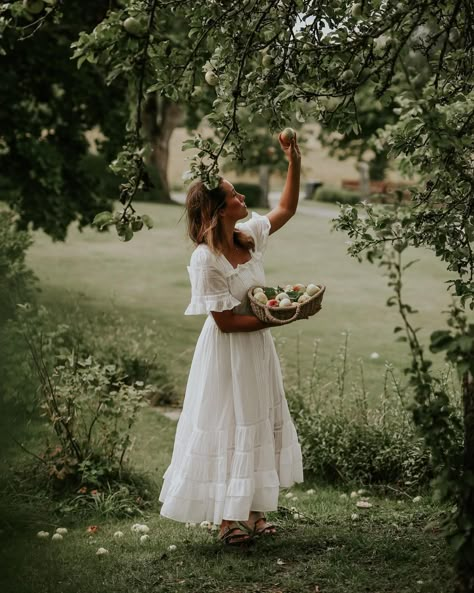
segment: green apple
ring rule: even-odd
[[[353,70],[349,69],[348,69],[344,71],[341,76],[342,80],[349,82],[353,80],[355,75],[354,74]]]
[[[318,286],[313,284],[309,284],[306,289],[306,293],[310,296],[312,296],[318,292],[319,291],[319,287]]]
[[[144,35],[144,27],[142,23],[134,17],[128,17],[123,23],[123,27],[128,34],[138,37]]]
[[[285,298],[279,301],[279,307],[283,308],[292,306],[292,303],[290,299],[289,298]]]
[[[296,134],[293,128],[287,127],[281,132],[280,137],[283,143],[283,144],[288,145],[296,135]]]
[[[34,15],[38,14],[42,11],[44,7],[44,3],[43,0],[23,0],[23,6],[30,14],[34,14]]]
[[[217,86],[219,79],[215,72],[211,70],[208,70],[205,75],[205,79],[208,85],[213,86]]]
[[[268,299],[264,293],[263,290],[262,292],[258,292],[255,296],[255,299],[259,302],[263,304],[267,304],[268,300]]]
[[[358,3],[354,3],[351,8],[351,13],[354,18],[358,18],[362,16],[362,5]]]
[[[259,293],[264,293],[263,288],[259,287],[256,287],[253,291],[253,295],[256,296],[258,292]]]
[[[273,65],[273,58],[271,55],[267,54],[265,54],[262,59],[262,63],[264,67],[269,68]]]

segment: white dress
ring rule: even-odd
[[[268,217],[253,213],[251,220],[235,225],[252,236],[256,246],[249,261],[234,268],[224,255],[214,255],[205,244],[199,245],[192,254],[188,269],[192,288],[192,299],[185,315],[208,314],[196,345],[187,384],[182,412],[177,427],[172,460],[164,475],[164,481],[159,499],[163,503],[160,515],[182,522],[200,522],[205,520],[218,524],[224,519],[246,521],[251,511],[269,511],[277,509],[279,489],[303,481],[301,450],[285,397],[279,360],[269,328],[256,331],[225,333],[218,328],[210,311],[234,310],[236,314],[249,314],[247,291],[251,285],[266,285],[262,259],[271,226]]]

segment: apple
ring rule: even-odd
[[[355,75],[354,74],[353,70],[349,69],[347,69],[342,73],[341,77],[344,81],[349,82],[353,80]]]
[[[273,64],[273,58],[271,55],[267,54],[265,54],[262,59],[262,63],[265,68],[270,68]]]
[[[275,299],[271,299],[267,302],[267,306],[270,307],[278,307],[279,305],[279,301]]]
[[[310,295],[309,294],[305,292],[305,293],[301,295],[298,299],[298,303],[303,303],[307,301],[310,297]]]
[[[213,86],[217,86],[219,79],[215,72],[211,70],[208,70],[205,75],[205,79],[208,85]]]
[[[143,221],[141,220],[142,219],[132,220],[131,225],[132,229],[134,232],[139,231],[143,228]]]
[[[300,283],[298,283],[293,286],[293,291],[299,292],[303,292],[306,290],[306,286]]]
[[[290,299],[288,298],[283,298],[279,303],[279,307],[283,308],[287,307],[292,306],[292,303]]]
[[[320,289],[319,286],[313,284],[309,284],[306,289],[306,293],[310,296],[312,296],[316,294],[319,290]]]
[[[123,26],[126,32],[131,35],[137,37],[142,36],[144,32],[144,28],[141,22],[133,17],[129,17],[123,22]]]
[[[284,289],[285,292],[291,291],[290,292],[293,290],[293,286],[291,285],[286,285]]]
[[[42,11],[44,7],[44,3],[43,0],[23,0],[23,6],[30,14],[34,14],[34,15],[38,14]]]
[[[263,290],[262,292],[258,292],[255,296],[255,299],[259,302],[263,304],[267,304],[268,300],[268,299],[264,293]]]
[[[287,127],[281,132],[280,137],[281,140],[284,145],[289,145],[295,136],[296,134],[293,128]]]
[[[276,300],[280,302],[281,300],[285,299],[289,299],[289,295],[284,292],[277,294],[275,297]]]
[[[454,44],[459,41],[459,40],[461,36],[459,29],[455,27],[450,30],[449,37],[449,41],[453,44]]]
[[[260,287],[255,287],[257,288],[254,288],[253,293],[254,297],[257,293],[261,292],[265,292],[262,290],[264,289]]]
[[[351,8],[351,13],[354,18],[358,18],[362,16],[362,8],[361,4],[357,3],[354,3]]]

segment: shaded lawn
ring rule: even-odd
[[[355,498],[340,499],[341,489],[307,483],[291,490],[299,499],[289,501],[282,491],[280,511],[270,515],[279,527],[279,537],[260,540],[246,551],[224,549],[216,540],[215,533],[200,528],[188,529],[183,525],[160,517],[157,499],[162,474],[170,458],[176,424],[149,408],[143,411],[135,431],[137,437],[132,460],[137,469],[147,471],[156,483],[155,502],[144,518],[121,520],[92,517],[81,519],[70,515],[61,520],[45,508],[40,517],[33,507],[29,509],[31,520],[27,522],[28,506],[24,501],[21,522],[11,512],[1,531],[2,565],[0,588],[4,593],[79,593],[172,592],[181,591],[192,592],[203,591],[233,593],[257,592],[314,593],[319,589],[322,593],[412,593],[416,592],[443,593],[451,588],[450,554],[435,524],[441,510],[425,496],[418,505],[402,495],[402,503],[369,493],[373,509],[355,509]],[[40,528],[52,532],[59,525],[70,528],[62,543],[39,540],[34,535]],[[142,545],[129,529],[137,520],[150,526],[150,540]],[[98,524],[99,532],[91,537],[84,531],[89,524]],[[305,516],[296,521],[288,510],[291,504]],[[109,550],[108,556],[97,556],[95,552],[101,545]],[[125,534],[124,539],[114,540],[113,533],[121,529]],[[305,492],[310,486],[317,490],[313,495]],[[170,544],[178,546],[175,552],[167,551]],[[353,512],[359,514],[356,521],[350,520]],[[31,436],[29,445],[33,447],[35,438]]]

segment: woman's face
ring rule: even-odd
[[[245,196],[238,193],[230,182],[224,179],[222,182],[222,186],[225,192],[226,205],[221,212],[221,215],[225,217],[236,221],[246,217],[248,212],[245,202]]]

